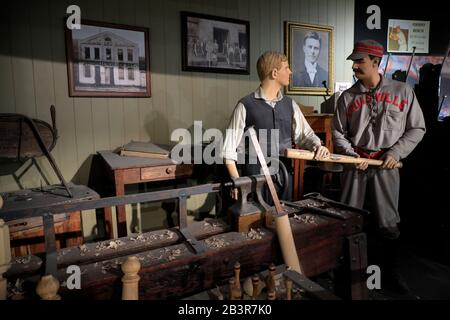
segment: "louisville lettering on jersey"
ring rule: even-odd
[[[366,106],[366,107],[373,102],[374,97],[377,103],[385,103],[385,107],[393,106],[397,108],[402,112],[407,104],[408,106],[408,99],[403,99],[399,96],[392,96],[391,93],[385,92],[377,92],[373,95],[366,94],[355,98],[353,102],[350,105],[347,110],[347,114],[349,117],[355,112]]]

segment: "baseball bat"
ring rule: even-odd
[[[362,158],[358,158],[337,154],[332,154],[327,158],[319,160],[314,160],[315,153],[310,151],[298,149],[286,149],[285,155],[287,158],[296,159],[317,161],[338,163],[355,164],[359,164],[367,161],[369,165],[376,166],[380,166],[384,163],[382,160]],[[396,168],[402,168],[403,164],[399,161],[395,167]]]

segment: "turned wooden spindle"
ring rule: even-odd
[[[274,290],[269,290],[267,295],[267,299],[270,300],[276,300],[276,291]]]
[[[0,218],[0,300],[6,300],[7,296],[7,280],[3,278],[3,274],[7,272],[10,267],[11,256],[10,241],[9,229],[7,225]],[[2,200],[0,196],[0,209],[2,204]]]
[[[269,267],[269,273],[266,279],[266,283],[267,289],[268,291],[275,290],[275,276],[276,268],[274,264],[271,264]]]
[[[123,287],[122,290],[122,300],[139,300],[139,282],[140,278],[138,274],[141,267],[139,260],[136,256],[128,257],[126,261],[122,264],[121,268],[124,274],[122,278]]]
[[[231,278],[230,280],[229,278],[229,300],[235,300],[234,293],[235,282],[235,278]]]
[[[235,299],[240,300],[242,297],[242,290],[240,280],[240,267],[241,267],[239,262],[236,262],[234,266],[235,282],[234,293]]]
[[[51,275],[47,275],[42,277],[38,284],[36,288],[36,293],[40,296],[42,300],[61,300],[61,298],[58,294],[58,291],[60,286],[59,282],[56,278]]]
[[[256,299],[258,295],[259,283],[259,277],[258,275],[254,275],[252,278],[252,284],[253,288],[252,295],[252,300],[256,300]]]
[[[235,287],[240,289],[241,288],[240,279],[240,269],[241,267],[239,262],[236,262],[234,266],[235,282]]]
[[[293,284],[292,280],[288,279],[285,280],[286,294],[286,300],[292,300],[292,288]]]

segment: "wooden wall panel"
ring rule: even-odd
[[[90,156],[99,150],[116,148],[132,139],[168,143],[172,130],[179,128],[189,128],[194,120],[203,121],[204,130],[213,127],[224,129],[233,109],[240,98],[256,89],[259,83],[255,65],[260,54],[267,50],[284,50],[283,22],[287,20],[330,25],[335,28],[335,81],[352,81],[351,63],[345,60],[353,46],[353,28],[354,0],[233,0],[229,1],[209,0],[74,0],[49,0],[37,2],[23,0],[8,2],[2,13],[0,36],[4,39],[0,45],[0,112],[18,112],[50,121],[49,106],[55,103],[60,137],[53,153],[66,179],[86,184],[90,168]],[[66,9],[71,3],[81,6],[83,18],[150,27],[150,50],[152,98],[72,98],[68,96],[67,75],[63,21]],[[251,32],[250,43],[251,75],[212,74],[181,71],[180,10],[184,10],[249,20]],[[296,101],[319,109],[323,98],[312,96],[292,96]],[[37,172],[31,172],[22,178],[24,186],[30,187],[39,185],[41,179],[36,177]],[[0,177],[0,191],[18,189],[11,177]],[[43,168],[52,184],[58,182],[45,162],[41,160]]]

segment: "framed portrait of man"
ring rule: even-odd
[[[331,95],[334,91],[334,66],[333,27],[286,21],[285,24],[285,53],[288,58],[292,73],[290,84],[286,89],[286,94],[319,95]]]

